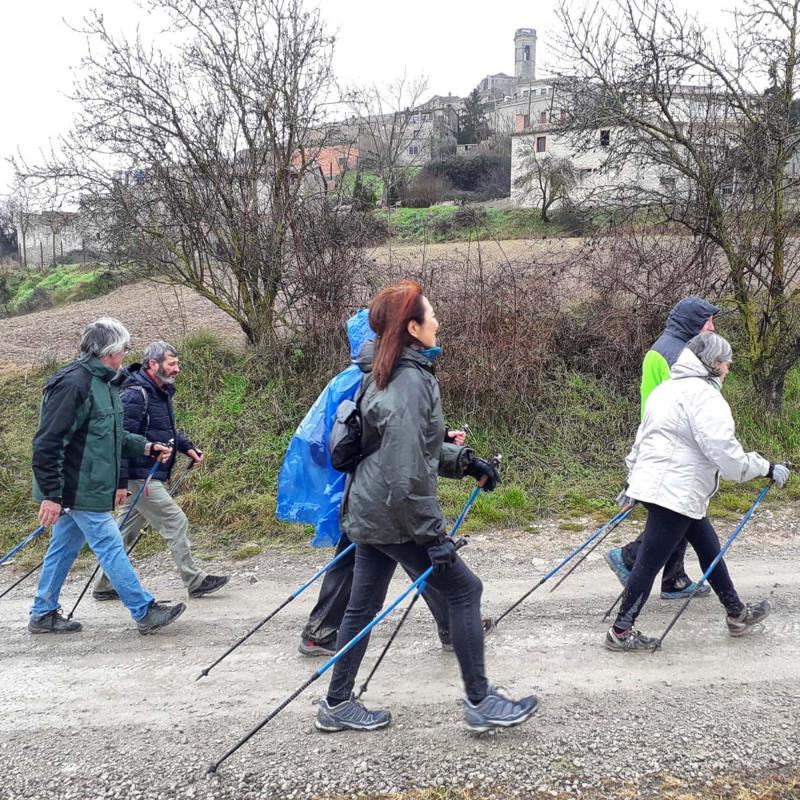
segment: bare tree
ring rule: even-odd
[[[11,198],[0,199],[0,258],[17,254],[17,237],[16,216]]]
[[[426,154],[426,145],[421,136],[422,127],[420,104],[422,98],[428,89],[428,83],[425,77],[410,79],[405,75],[384,86],[374,84],[362,88],[349,90],[346,95],[346,102],[353,116],[357,130],[360,165],[374,169],[383,181],[383,204],[389,205],[390,196],[401,182],[408,168],[422,163],[430,154]]]
[[[30,177],[68,182],[84,213],[92,217],[110,252],[155,270],[167,279],[193,288],[235,319],[252,343],[269,339],[286,323],[297,282],[297,239],[303,235],[303,213],[325,202],[325,183],[314,157],[325,145],[324,127],[333,84],[331,65],[333,38],[326,32],[317,10],[305,10],[302,0],[147,0],[151,11],[168,18],[168,39],[150,41],[111,32],[97,12],[85,19],[82,30],[91,44],[74,93],[84,112],[44,165],[16,164],[20,173]]]
[[[514,188],[524,200],[531,201],[540,208],[541,220],[545,223],[550,222],[549,211],[554,204],[568,202],[570,190],[574,187],[576,179],[575,167],[569,158],[559,157],[552,154],[537,152],[536,137],[531,140],[520,142],[518,155],[521,171],[514,181]]]
[[[800,30],[800,0],[754,0],[733,14],[731,31],[713,31],[662,0],[615,0],[611,4],[578,6],[565,1],[559,12],[565,34],[562,48],[570,102],[569,124],[574,152],[580,154],[603,147],[603,172],[614,177],[607,188],[605,203],[630,210],[659,208],[665,221],[676,224],[698,240],[710,242],[721,254],[727,280],[745,329],[754,386],[767,405],[776,410],[781,407],[786,374],[800,356],[800,296],[798,242],[790,233],[798,218],[798,144],[800,137],[794,100],[798,92],[798,34]]]

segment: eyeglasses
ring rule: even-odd
[[[124,347],[124,353],[127,354],[134,348],[131,347],[133,346],[129,344]]]

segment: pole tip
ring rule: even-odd
[[[208,674],[206,670],[204,670],[196,677],[195,682],[199,681],[200,679],[204,677]]]
[[[208,768],[206,772],[207,775],[217,774],[217,766],[219,766],[215,763],[212,763]]]
[[[496,621],[492,618],[488,618],[484,620],[483,625],[484,632],[489,632],[494,629],[496,625]]]

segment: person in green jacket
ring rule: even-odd
[[[699,297],[689,296],[678,302],[670,311],[664,331],[644,357],[640,389],[641,406],[640,413],[643,420],[647,400],[654,388],[670,378],[670,370],[690,339],[702,332],[714,330],[713,317],[721,311],[718,307]],[[685,572],[684,560],[688,542],[683,538],[663,567],[661,593],[662,599],[680,599],[688,597],[695,590],[695,585]],[[642,540],[641,536],[622,547],[613,548],[605,554],[605,559],[624,587],[635,563]],[[708,596],[711,588],[705,583],[694,596]]]
[[[123,411],[119,395],[119,369],[130,347],[130,334],[118,320],[104,317],[83,328],[79,358],[53,375],[45,386],[38,428],[33,441],[33,497],[40,502],[39,523],[53,527],[27,629],[32,633],[73,633],[82,629],[80,622],[65,619],[60,613],[59,595],[65,579],[84,542],[88,543],[142,633],[148,634],[174,621],[186,609],[183,603],[172,605],[157,602],[141,586],[124,549],[120,532],[112,516],[122,456],[150,456],[166,463],[173,452],[168,445],[146,441],[144,437],[125,432],[122,421]]]

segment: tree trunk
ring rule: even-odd
[[[752,381],[758,397],[768,412],[776,415],[781,413],[783,404],[786,370],[779,367],[770,368],[766,359],[757,359],[752,366]]]

